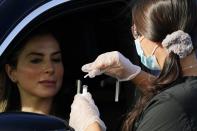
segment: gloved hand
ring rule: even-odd
[[[82,65],[82,71],[89,73],[84,77],[90,76],[88,77],[92,78],[103,73],[104,73],[112,77],[114,77],[120,81],[125,81],[130,80],[134,78],[140,73],[141,69],[139,66],[133,64],[125,57],[120,53],[117,51],[111,51],[113,52],[109,52],[99,55],[94,62],[87,64],[86,63],[83,67]]]
[[[100,114],[98,109],[94,102],[90,93],[86,93],[84,94],[79,94],[75,95],[74,100],[71,106],[71,111],[70,116],[69,125],[75,129],[75,131],[85,131],[85,130],[87,127],[95,122],[97,122],[100,126],[102,129],[102,131],[105,131],[106,129],[106,127],[103,121],[99,118]]]

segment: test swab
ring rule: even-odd
[[[88,74],[87,74],[83,77],[86,78],[90,75]]]
[[[99,75],[103,74],[105,71],[106,70],[102,70],[102,71],[98,69],[94,69],[96,70],[93,70],[89,72],[87,72],[89,73],[85,75],[84,78],[87,78],[89,75],[89,78],[92,78]]]

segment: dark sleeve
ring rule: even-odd
[[[142,114],[141,118],[138,124],[136,131],[191,131],[188,117],[179,103],[174,99],[167,95],[165,97],[165,95],[157,99],[152,101],[147,107]]]

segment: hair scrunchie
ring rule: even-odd
[[[169,53],[172,52],[178,55],[180,58],[184,58],[185,57],[192,52],[193,48],[193,47],[190,35],[181,30],[177,30],[179,31],[176,31],[166,36],[166,37],[162,42],[163,47],[165,47],[168,51]]]

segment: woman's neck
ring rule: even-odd
[[[20,110],[27,112],[32,112],[42,114],[49,114],[51,110],[52,103],[52,99],[41,99],[33,98],[29,98],[27,99],[23,99],[21,105],[22,103],[22,109]]]
[[[190,55],[185,58],[181,59],[180,61],[182,69],[183,75],[184,76],[197,76],[197,60],[195,52],[193,51]]]

